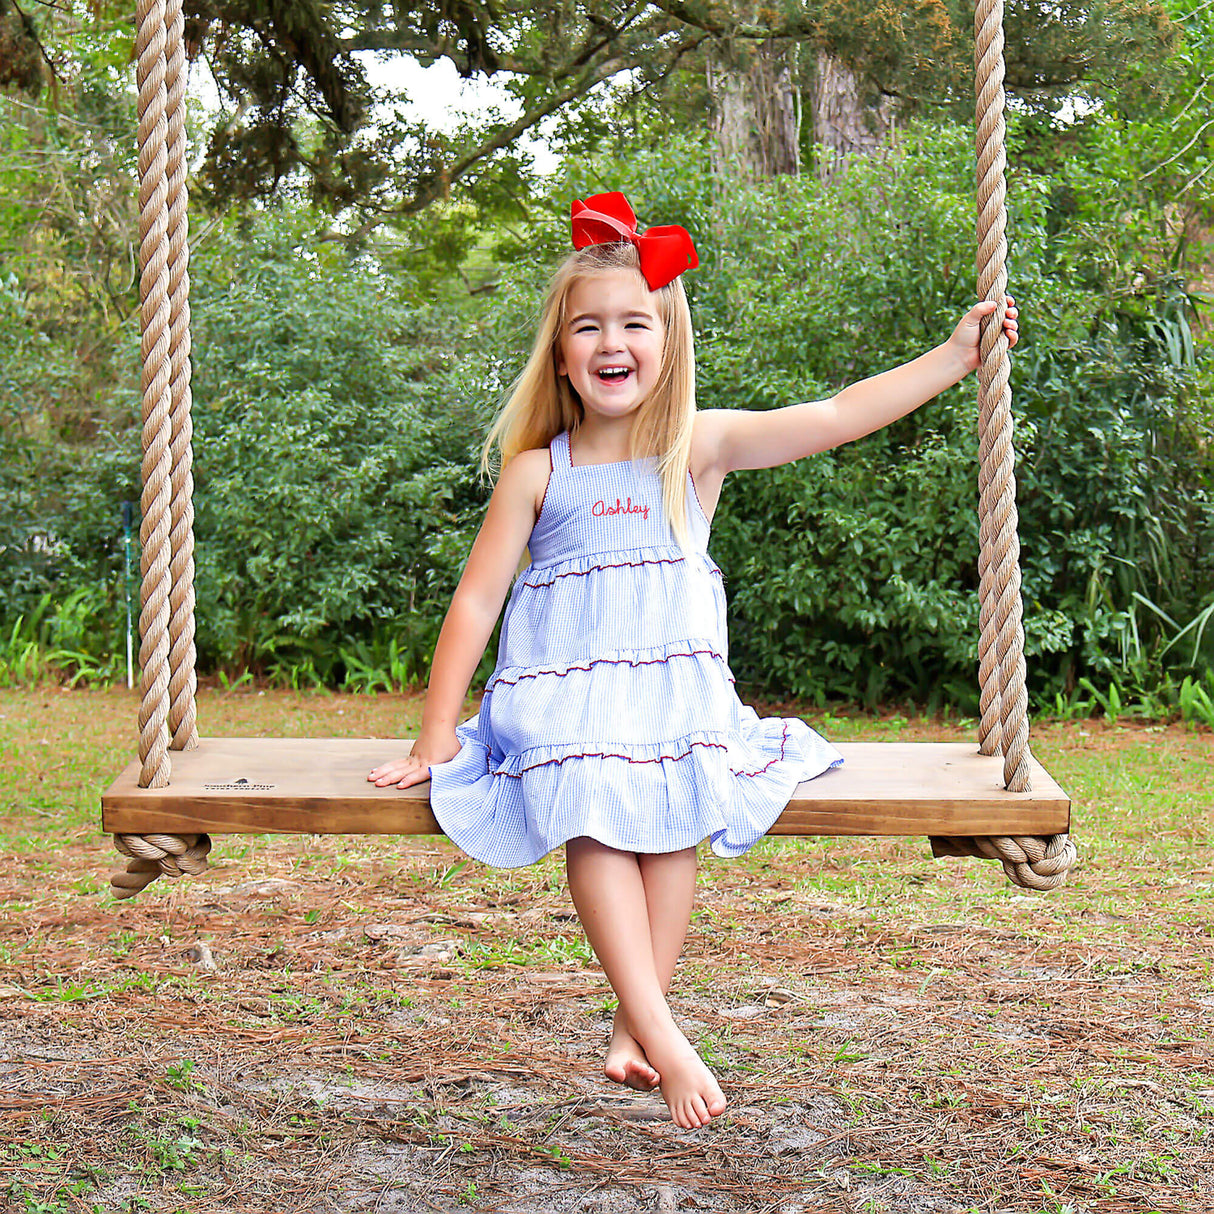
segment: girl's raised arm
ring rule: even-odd
[[[403,788],[429,779],[429,765],[448,761],[460,751],[455,729],[472,678],[487,645],[536,520],[551,466],[548,450],[522,452],[503,469],[442,626],[434,654],[421,731],[409,756],[388,762],[374,769],[367,778],[380,787],[395,783]]]
[[[980,302],[965,315],[947,341],[910,362],[844,388],[831,398],[768,411],[709,410],[697,416],[697,437],[703,443],[708,459],[723,475],[734,470],[777,466],[847,443],[875,431],[910,412],[954,384],[978,367],[980,319],[996,310],[995,302]],[[1018,341],[1018,312],[1009,296],[1004,329],[1011,347]]]

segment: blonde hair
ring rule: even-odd
[[[638,251],[628,242],[593,245],[572,254],[556,271],[549,286],[532,352],[487,436],[482,451],[481,470],[491,473],[495,448],[499,451],[501,468],[524,450],[546,447],[562,430],[576,433],[583,416],[582,404],[566,378],[557,372],[569,293],[579,280],[621,270],[640,272]],[[630,459],[654,458],[661,482],[664,512],[680,545],[687,548],[689,541],[686,507],[686,490],[695,408],[695,372],[691,317],[681,277],[652,293],[665,330],[661,362],[655,386],[634,415],[630,438]]]

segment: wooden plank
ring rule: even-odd
[[[1009,793],[1003,787],[1003,757],[979,755],[973,743],[837,743],[845,764],[799,786],[770,834],[805,835],[1050,835],[1069,831],[1070,799],[1038,761],[1032,760],[1031,793]]]
[[[103,829],[117,833],[272,833],[441,834],[428,805],[429,783],[406,790],[376,788],[365,779],[372,768],[411,749],[411,739],[204,739],[195,751],[172,753],[172,784],[160,790],[138,788],[139,761],[132,762],[102,796]],[[771,834],[794,835],[1047,835],[1068,831],[1070,799],[1035,760],[1032,793],[1007,793],[1002,786],[1002,758],[978,756],[973,743],[841,743],[844,765],[798,787]]]

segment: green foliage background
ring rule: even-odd
[[[766,409],[820,395],[909,358],[945,338],[973,296],[972,135],[947,118],[923,118],[880,159],[857,159],[829,186],[810,176],[753,184],[713,179],[704,135],[633,122],[627,155],[578,148],[514,216],[487,220],[451,203],[352,243],[336,239],[332,220],[286,190],[274,206],[198,218],[193,278],[199,666],[232,678],[247,669],[285,683],[373,687],[424,680],[439,625],[489,492],[476,470],[481,435],[525,354],[546,275],[564,253],[568,197],[618,187],[644,218],[687,224],[704,258],[688,282],[697,332],[700,407]],[[1011,129],[1012,289],[1021,305],[1023,340],[1012,361],[1030,682],[1037,702],[1060,703],[1086,680],[1167,707],[1182,677],[1214,662],[1214,532],[1211,346],[1199,289],[1208,198],[1183,184],[1209,164],[1209,144],[1189,139],[1184,101],[1200,83],[1204,60],[1181,42],[1162,115],[1108,110],[1061,130],[1027,117]],[[69,674],[113,678],[121,669],[124,584],[120,502],[138,500],[138,343],[129,260],[130,158],[114,136],[127,117],[104,90],[85,91],[72,123],[8,110],[0,166],[0,639],[0,678],[21,674],[13,655],[36,648]],[[714,522],[713,554],[727,574],[733,665],[741,683],[774,695],[872,704],[902,700],[972,709],[977,628],[975,387],[972,380],[876,436],[798,464],[731,477]],[[62,167],[49,225],[21,207],[49,162]],[[107,223],[98,227],[80,200],[104,195]],[[91,165],[84,183],[62,166],[73,157]]]

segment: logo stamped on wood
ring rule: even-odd
[[[206,783],[202,785],[204,791],[237,791],[241,792],[254,791],[267,791],[275,789],[278,785],[272,784],[252,783],[246,778],[242,777],[225,783]]]

